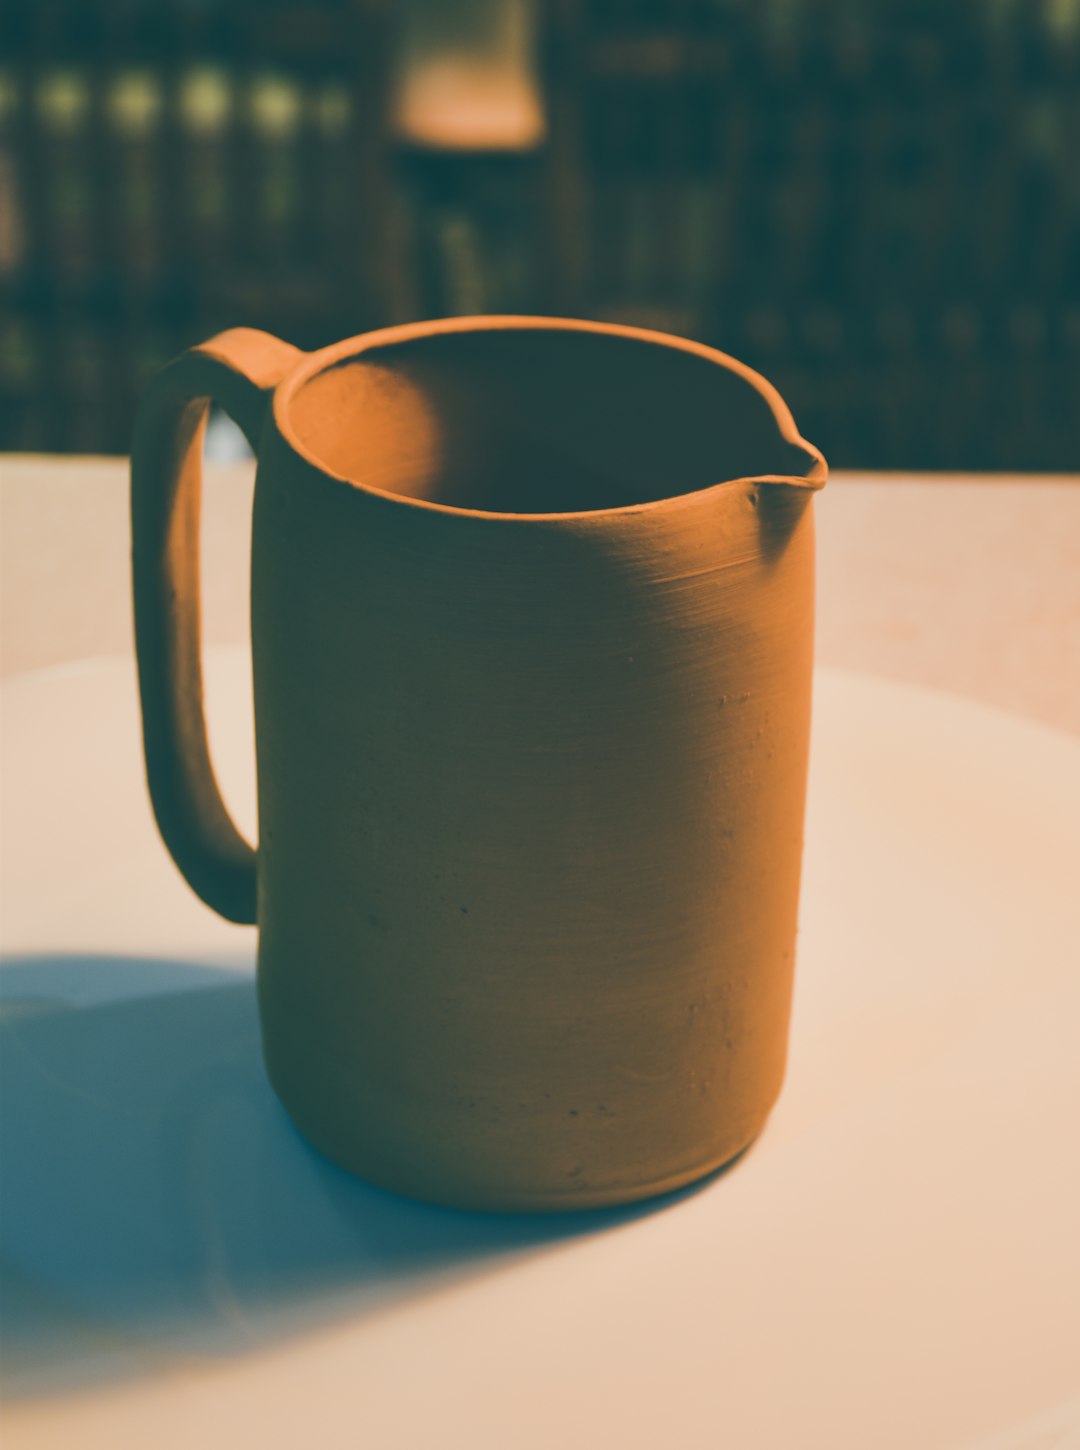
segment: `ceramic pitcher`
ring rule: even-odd
[[[307,355],[261,332],[232,330],[181,356],[152,381],[138,415],[132,462],[134,600],[148,782],[160,832],[192,889],[229,920],[258,924],[258,997],[268,1078],[297,1127],[325,1155],[371,1181],[410,1196],[466,1207],[515,1210],[603,1206],[675,1189],[725,1164],[759,1133],[782,1084],[789,1022],[810,716],[813,590],[812,499],[827,471],[773,387],[747,367],[705,346],[628,326],[501,316],[426,323],[372,333]],[[198,568],[200,439],[209,399],[232,414],[258,454],[252,541],[252,626],[259,820],[257,849],[233,828],[212,774],[201,701]]]

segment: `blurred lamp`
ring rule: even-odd
[[[442,0],[401,0],[397,77],[391,113],[395,136],[409,144],[430,149],[484,151],[519,151],[535,147],[544,139],[545,123],[535,65],[535,16],[531,0],[464,0],[449,6]]]

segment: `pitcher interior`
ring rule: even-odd
[[[509,513],[559,513],[622,507],[674,497],[729,479],[766,474],[805,475],[815,455],[783,437],[769,401],[749,379],[709,357],[645,338],[582,330],[502,327],[490,330],[434,333],[369,347],[307,378],[289,402],[289,426],[309,456],[338,476],[404,497],[467,509]]]

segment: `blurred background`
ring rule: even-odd
[[[124,454],[143,381],[180,349],[232,324],[262,326],[307,349],[392,322],[479,311],[551,313],[636,322],[705,340],[755,365],[780,387],[804,431],[839,469],[1075,470],[1080,454],[1080,0],[194,0],[8,0],[0,10],[0,449]]]

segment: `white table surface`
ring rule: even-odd
[[[0,604],[4,673],[0,727],[1,1090],[0,1235],[10,1363],[0,1368],[4,1449],[320,1445],[535,1450],[668,1445],[778,1450],[1073,1450],[1080,1439],[1080,1167],[1073,1145],[1080,1090],[1080,753],[1080,488],[1077,481],[838,478],[818,502],[820,660],[791,1069],[780,1103],[758,1145],[727,1175],[665,1206],[566,1227],[445,1214],[396,1201],[326,1168],[288,1130],[261,1076],[251,987],[252,933],[219,922],[187,893],[155,838],[140,774],[128,611],[125,468],[112,460],[0,460]],[[207,491],[208,696],[215,753],[230,801],[251,820],[251,746],[243,645],[249,468],[212,469]]]

